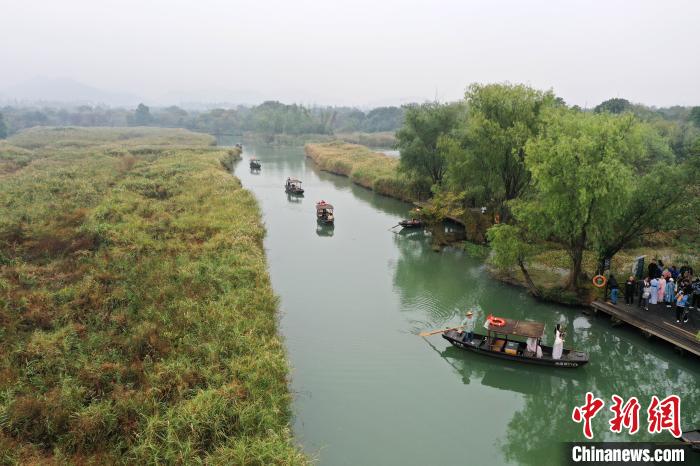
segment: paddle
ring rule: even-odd
[[[392,230],[397,227],[401,225],[399,224],[398,224],[394,226],[389,229],[388,230],[388,231]]]
[[[455,330],[463,328],[465,326],[459,326],[457,327],[451,328],[447,328],[442,330],[438,330],[427,332],[422,332],[418,334],[419,336],[423,337],[446,332],[450,330]]]

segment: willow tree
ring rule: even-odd
[[[648,148],[643,127],[632,115],[593,114],[560,109],[552,109],[545,112],[541,134],[527,143],[525,165],[532,175],[533,191],[527,199],[515,204],[514,210],[517,220],[527,225],[529,231],[538,232],[541,238],[559,243],[567,252],[571,259],[570,272],[566,289],[577,290],[582,276],[583,253],[595,241],[595,235],[602,231],[610,231],[628,205],[629,193],[634,191],[635,169],[645,159]]]
[[[448,104],[432,103],[421,104],[406,107],[403,124],[396,134],[397,142],[396,146],[401,152],[400,164],[401,170],[418,180],[426,180],[432,185],[441,185],[447,166],[445,149],[439,142],[454,130],[463,108],[461,103]]]
[[[466,94],[468,113],[467,123],[461,131],[463,150],[462,156],[450,158],[450,177],[452,185],[473,186],[480,186],[484,200],[494,205],[504,221],[509,221],[508,202],[518,198],[524,193],[530,182],[530,174],[525,165],[526,142],[538,134],[543,110],[557,105],[554,93],[536,90],[524,85],[507,84],[472,84]]]
[[[527,262],[537,250],[535,245],[536,241],[532,241],[532,235],[519,225],[497,224],[492,227],[488,230],[487,235],[492,251],[490,262],[498,268],[507,270],[517,265],[521,272],[525,281],[527,287],[533,296],[538,297],[542,297],[542,292],[535,284],[531,277],[527,268]]]

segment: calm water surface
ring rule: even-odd
[[[650,396],[682,395],[682,428],[700,424],[700,371],[697,359],[679,357],[665,344],[648,342],[632,329],[612,327],[608,319],[585,316],[580,310],[538,303],[521,291],[489,279],[482,262],[454,249],[435,254],[423,233],[397,234],[387,230],[405,216],[410,206],[353,185],[347,179],[318,171],[299,147],[247,147],[235,171],[245,187],[253,191],[261,205],[267,230],[265,245],[274,289],[281,299],[281,327],[292,368],[291,387],[294,393],[294,434],[305,450],[323,465],[369,465],[556,464],[560,441],[582,440],[581,427],[570,420],[572,410],[589,390],[606,400],[606,409],[593,420],[596,440],[627,438],[606,432],[611,394],[639,397],[642,404],[642,428],[646,426],[645,410]],[[575,370],[529,367],[463,352],[449,346],[439,335],[423,339],[415,333],[459,322],[463,309],[475,309],[480,322],[486,314],[546,321],[546,340],[552,344],[554,323],[561,322],[569,329],[566,344],[590,352],[591,363]],[[336,206],[336,224],[334,229],[318,229],[315,219],[315,202],[322,199]],[[305,196],[300,199],[288,197],[282,188],[287,175],[304,180]],[[259,174],[250,173],[247,161],[254,154],[264,164]],[[635,440],[649,438],[646,433],[636,435]],[[657,440],[670,439],[670,435],[653,437]]]

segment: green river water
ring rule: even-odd
[[[634,329],[612,326],[607,318],[584,315],[582,310],[538,303],[521,290],[489,279],[482,261],[454,248],[435,253],[424,233],[397,234],[387,230],[408,214],[409,205],[373,193],[341,177],[318,171],[300,147],[247,146],[234,172],[260,202],[267,231],[265,245],[273,286],[280,298],[281,328],[292,369],[291,386],[294,396],[294,435],[305,451],[322,465],[496,465],[505,464],[544,465],[560,463],[561,441],[583,441],[582,427],[571,420],[572,407],[582,404],[587,390],[604,399],[607,407],[593,421],[595,440],[670,440],[670,434],[647,435],[645,410],[652,395],[663,397],[674,392],[682,397],[682,427],[700,426],[700,366],[697,358],[677,356],[667,344],[646,340]],[[457,323],[466,309],[476,309],[480,326],[486,313],[547,323],[545,342],[552,342],[554,325],[561,321],[568,329],[566,345],[589,352],[591,363],[580,369],[554,369],[534,367],[494,359],[453,348],[438,335],[423,339],[416,333]],[[607,425],[611,394],[640,398],[642,432],[633,437],[608,432]],[[336,228],[318,229],[315,219],[315,202],[324,199],[336,207]],[[283,187],[287,175],[304,180],[305,196],[299,200],[287,196]],[[247,159],[255,154],[264,164],[258,175],[250,172]]]

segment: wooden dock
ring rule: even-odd
[[[696,309],[690,310],[689,323],[679,324],[675,321],[675,308],[667,308],[665,304],[649,305],[649,311],[639,308],[636,303],[630,306],[619,301],[616,305],[609,302],[595,301],[590,305],[596,314],[600,312],[610,315],[614,322],[622,322],[640,329],[646,337],[655,337],[671,344],[683,352],[688,352],[700,357],[700,341],[696,336],[700,328],[700,312]]]

